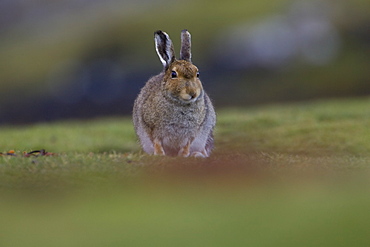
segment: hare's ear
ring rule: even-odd
[[[163,32],[159,30],[154,33],[155,37],[155,47],[158,55],[165,69],[167,69],[171,63],[175,60],[173,43],[172,42],[167,33]]]
[[[191,36],[189,32],[186,29],[181,32],[181,43],[180,58],[181,60],[185,60],[191,62]]]

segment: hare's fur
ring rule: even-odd
[[[182,44],[180,60],[176,60],[173,53],[173,46],[171,41],[166,33],[159,31],[155,33],[156,50],[164,66],[164,70],[159,74],[149,79],[149,80],[143,88],[135,101],[133,111],[133,119],[135,130],[139,138],[142,147],[145,152],[158,155],[208,157],[213,147],[213,131],[216,121],[216,115],[210,99],[203,89],[201,82],[198,77],[198,68],[191,63],[190,40],[190,35],[185,29],[182,33]]]

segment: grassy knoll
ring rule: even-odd
[[[130,118],[114,118],[85,121],[70,121],[19,127],[0,127],[0,150],[4,152],[14,148],[18,157],[0,156],[0,246],[369,246],[370,242],[370,196],[370,98],[347,100],[336,100],[288,105],[277,105],[243,109],[223,109],[218,111],[218,123],[216,133],[216,149],[209,159],[153,157],[142,154],[137,145]],[[21,151],[29,151],[42,148],[59,155],[46,157],[21,157]]]

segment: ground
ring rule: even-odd
[[[156,157],[144,155],[138,146],[130,118],[109,118],[80,121],[69,121],[0,128],[0,149],[4,154],[13,148],[17,156],[3,155],[0,159],[0,246],[370,246],[370,215],[368,211],[370,204],[370,107],[370,97],[357,99],[331,100],[242,108],[218,109],[218,122],[215,134],[216,148],[209,159]],[[43,149],[55,155],[23,157],[23,151],[28,151]]]

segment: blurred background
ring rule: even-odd
[[[200,68],[202,81],[217,108],[290,101],[296,101],[332,97],[350,97],[370,95],[370,2],[366,0],[292,0],[260,1],[244,0],[221,1],[217,0],[107,0],[103,1],[93,0],[0,0],[0,124],[21,124],[70,118],[87,118],[110,115],[129,115],[136,95],[149,77],[160,72],[163,68],[154,49],[153,32],[159,29],[169,33],[178,54],[180,46],[180,31],[186,28],[191,32],[193,44],[193,62]]]

